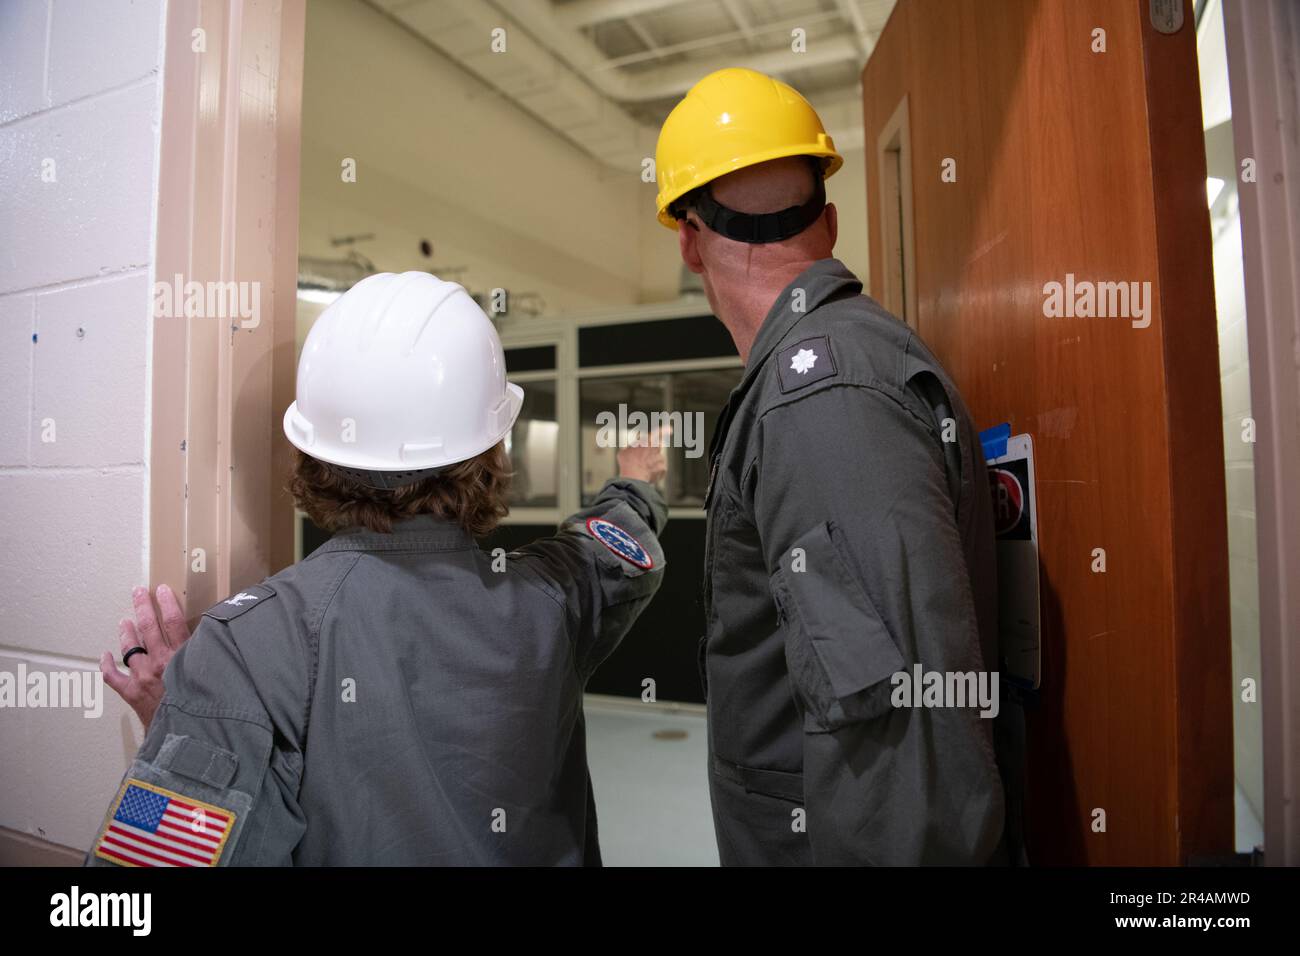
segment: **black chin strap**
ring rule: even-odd
[[[694,209],[702,222],[714,231],[732,240],[754,244],[767,243],[784,240],[800,233],[819,218],[826,204],[824,181],[819,170],[816,175],[813,195],[803,205],[793,206],[773,213],[747,214],[723,206],[712,197],[707,185],[687,194],[672,205],[671,210],[677,220],[687,221],[687,210]]]

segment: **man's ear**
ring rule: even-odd
[[[700,234],[698,228],[690,220],[679,221],[678,227],[679,249],[682,260],[689,270],[698,274],[703,272],[704,268],[700,254],[699,246]]]
[[[838,225],[838,217],[836,207],[831,203],[827,203],[825,209],[827,231],[831,246],[833,247],[837,241]]]

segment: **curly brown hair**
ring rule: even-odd
[[[330,533],[356,526],[375,532],[391,533],[394,521],[427,513],[459,524],[475,537],[490,533],[508,512],[507,493],[512,470],[502,442],[492,448],[464,462],[457,463],[428,478],[391,490],[375,489],[349,478],[322,462],[297,450],[294,472],[286,487],[298,506],[320,528]]]

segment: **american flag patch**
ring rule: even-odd
[[[236,819],[234,812],[130,778],[124,785],[94,848],[95,856],[123,865],[144,867],[215,866],[222,855]]]

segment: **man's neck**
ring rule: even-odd
[[[754,342],[765,320],[776,301],[788,285],[813,264],[814,260],[785,264],[765,270],[760,279],[752,274],[730,277],[721,283],[706,283],[708,298],[716,316],[731,335],[743,362],[747,363]]]

